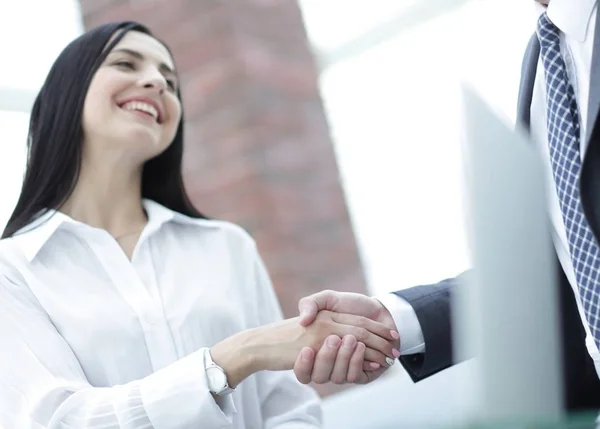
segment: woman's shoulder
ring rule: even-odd
[[[4,289],[9,285],[19,285],[19,287],[25,284],[24,278],[22,272],[26,263],[23,256],[12,237],[0,239],[0,288]]]
[[[225,261],[235,261],[236,269],[254,263],[258,253],[258,249],[255,241],[248,232],[239,225],[229,221],[210,219],[191,218],[172,220],[164,230],[167,245],[172,249],[171,255],[177,254],[186,259],[190,255],[202,255],[207,258],[207,253],[219,264]]]
[[[249,242],[253,242],[254,241],[250,234],[241,226],[232,222],[224,220],[197,218],[188,217],[183,222],[180,220],[176,220],[175,223],[186,225],[190,225],[200,233],[204,233],[208,234],[215,233],[224,235],[233,239]]]
[[[225,246],[230,252],[248,257],[252,257],[257,251],[257,246],[253,237],[243,228],[239,225],[225,220],[217,220],[197,219],[195,222],[198,228],[199,237],[204,241],[204,239],[218,243]]]
[[[21,253],[14,237],[8,237],[0,239],[0,271],[7,266],[14,265],[21,255]]]

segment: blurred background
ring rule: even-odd
[[[295,316],[298,298],[322,289],[348,290],[376,295],[453,276],[469,266],[462,207],[461,132],[463,124],[460,85],[470,83],[508,123],[514,119],[522,55],[535,23],[533,0],[22,0],[0,0],[0,181],[0,226],[4,227],[17,198],[24,169],[29,110],[51,64],[65,45],[87,29],[112,20],[135,20],[146,24],[171,47],[181,77],[186,119],[185,180],[191,199],[203,213],[240,224],[256,238],[287,316]],[[456,388],[470,377],[468,362],[415,385],[397,364],[384,378],[368,386],[345,388],[322,386],[327,428],[364,428],[393,419],[416,427],[450,421],[464,410]]]

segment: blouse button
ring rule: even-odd
[[[150,325],[155,325],[158,321],[158,317],[154,315],[150,314],[146,314],[144,318],[145,322]]]

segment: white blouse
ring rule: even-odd
[[[106,231],[88,226],[58,212],[45,215],[20,234],[0,242],[0,426],[7,429],[80,428],[115,429],[191,429],[244,428],[311,429],[320,427],[321,413],[318,397],[312,389],[299,383],[290,371],[257,373],[243,381],[231,395],[215,401],[207,388],[203,360],[204,349],[242,330],[280,320],[282,315],[271,284],[254,242],[241,228],[223,221],[192,219],[147,200],[143,202],[149,218],[130,261],[116,242]]]

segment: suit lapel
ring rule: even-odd
[[[525,52],[522,67],[521,78],[519,90],[517,109],[517,120],[520,125],[529,131],[531,119],[531,107],[535,80],[540,52],[540,46],[537,36],[534,34],[529,43]]]
[[[600,6],[597,10],[596,28],[595,32],[591,68],[589,101],[588,110],[587,133],[588,144],[582,165],[580,181],[580,192],[582,207],[591,229],[598,241],[600,237],[600,127],[598,123],[598,114],[600,110]]]
[[[597,13],[596,26],[592,58],[591,66],[590,85],[587,127],[587,140],[591,137],[592,133],[600,107],[600,7],[597,7]]]

